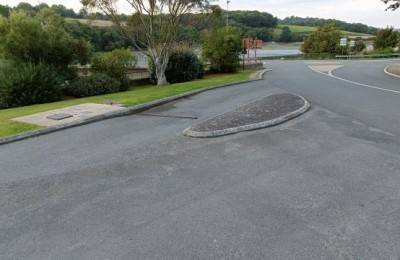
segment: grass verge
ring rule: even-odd
[[[129,107],[160,99],[200,89],[223,84],[231,83],[243,80],[247,80],[254,71],[242,71],[232,74],[223,74],[207,76],[203,79],[189,82],[174,84],[165,87],[149,86],[137,87],[127,91],[123,92],[84,98],[80,98],[64,101],[15,108],[0,110],[0,138],[15,135],[42,128],[41,126],[12,121],[11,119],[18,117],[34,114],[56,109],[87,103],[97,103],[102,104],[108,101],[112,101],[116,103],[120,103]]]

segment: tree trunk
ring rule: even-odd
[[[153,61],[155,68],[156,77],[158,86],[162,86],[169,85],[169,83],[167,82],[165,73],[169,59],[169,52],[170,51],[166,50],[159,51],[155,49],[149,49],[150,55]]]
[[[156,69],[156,73],[157,83],[158,86],[162,86],[169,85],[169,84],[166,79],[165,70],[165,68],[163,68],[162,64],[157,64],[155,65]]]

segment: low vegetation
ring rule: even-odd
[[[189,46],[185,45],[176,45],[170,55],[166,70],[165,72],[167,81],[172,84],[190,81],[196,79],[201,79],[204,75],[204,70],[202,62],[199,59],[196,53]],[[156,69],[153,63],[150,61],[150,79],[153,84],[156,84]]]

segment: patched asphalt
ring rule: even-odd
[[[237,108],[196,124],[184,130],[185,135],[193,137],[215,137],[245,131],[252,130],[275,125],[284,122],[305,112],[308,110],[309,106],[308,102],[303,98],[297,95],[288,93],[280,93],[271,95],[246,104]]]

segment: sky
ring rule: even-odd
[[[393,26],[400,29],[400,9],[395,11],[385,11],[386,7],[382,1],[378,0],[253,0],[249,1],[237,0],[230,0],[228,10],[255,10],[268,12],[277,17],[282,19],[288,16],[331,18],[341,20],[352,23],[360,22],[368,25],[383,28],[387,26]],[[72,8],[77,12],[82,6],[79,0],[23,0],[35,6],[40,3],[45,3],[51,6],[53,4],[62,4],[68,8]],[[15,6],[22,1],[16,0],[0,0],[1,5]],[[214,1],[214,4],[219,4],[223,9],[227,9],[226,0]],[[125,13],[130,13],[130,9],[125,5],[121,5],[120,10]],[[126,2],[125,0],[120,0],[121,3]]]

